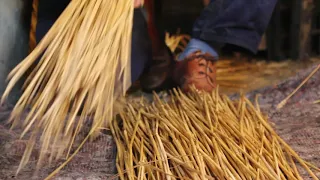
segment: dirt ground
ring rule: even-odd
[[[253,101],[257,94],[261,94],[259,100],[262,110],[268,115],[270,119],[275,125],[277,131],[282,138],[292,146],[295,151],[305,159],[313,163],[320,168],[320,104],[313,104],[313,102],[320,99],[320,71],[316,73],[300,91],[280,110],[276,110],[276,105],[296,88],[302,81],[317,65],[311,67],[302,71],[296,75],[280,83],[276,86],[271,86],[251,92],[246,95]],[[71,163],[60,172],[54,179],[59,180],[66,180],[77,179],[81,180],[88,179],[108,179],[115,171],[115,160],[116,150],[110,134],[101,134],[101,137],[92,143],[87,143],[80,153],[73,159]],[[19,180],[31,179],[33,173],[34,163],[34,158],[37,153],[37,149],[33,152],[34,156],[29,165],[16,177],[15,172],[22,154],[26,141],[18,140],[18,136],[17,132],[9,131],[4,121],[7,119],[10,112],[10,107],[0,107],[0,180],[20,179]],[[44,165],[35,179],[43,179],[57,167],[57,163],[53,165]],[[309,179],[306,174],[303,178]],[[233,95],[234,99],[238,95]]]

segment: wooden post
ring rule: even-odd
[[[306,59],[310,59],[309,58],[311,51],[311,33],[313,21],[313,11],[315,6],[314,5],[314,0],[304,0],[302,4],[302,16],[301,21],[302,19],[301,26],[301,36],[300,53],[300,57],[302,60]]]
[[[320,56],[320,32],[318,35],[317,33],[318,39],[318,52],[317,52]],[[317,29],[320,29],[320,15],[318,15],[317,18]]]
[[[36,37],[36,30],[38,18],[38,12],[39,0],[33,0],[32,5],[32,13],[30,23],[31,21],[30,25],[29,42],[29,53],[31,53],[35,48],[37,44]]]
[[[290,54],[292,59],[298,60],[305,60],[309,58],[310,50],[310,39],[311,35],[312,21],[314,5],[314,0],[293,0],[292,9],[292,14],[291,35],[291,52]]]

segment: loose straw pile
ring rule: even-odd
[[[70,150],[75,138],[82,128],[86,118],[90,116],[92,126],[87,138],[94,137],[98,132],[97,128],[107,128],[113,116],[113,105],[117,97],[125,93],[130,85],[130,57],[133,14],[133,0],[72,0],[60,17],[38,45],[9,75],[10,81],[2,98],[2,103],[7,98],[14,85],[23,77],[32,65],[37,64],[25,82],[23,94],[14,108],[10,121],[14,127],[20,126],[24,129],[21,138],[29,131],[31,136],[18,171],[28,162],[37,137],[40,137],[41,149],[38,162],[38,168],[45,159],[51,161],[64,157],[68,158]],[[29,108],[28,116],[21,122],[19,118],[23,112]],[[81,115],[80,119],[76,120],[76,115]],[[36,64],[38,57],[41,61]]]
[[[320,170],[301,159],[276,133],[262,114],[258,107],[254,107],[250,101],[244,97],[236,101],[232,101],[226,96],[219,95],[218,90],[210,94],[193,92],[187,96],[179,91],[174,91],[170,101],[166,103],[155,96],[156,101],[152,104],[145,103],[143,99],[139,102],[128,104],[126,110],[120,114],[121,120],[114,120],[111,127],[118,149],[117,160],[118,176],[122,179],[226,179],[258,179],[287,179],[294,180],[302,178],[298,170],[301,165],[314,179],[318,179],[312,170]],[[298,162],[299,166],[294,163]]]

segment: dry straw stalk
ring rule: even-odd
[[[72,144],[86,122],[86,119],[90,119],[91,129],[87,137],[94,137],[98,132],[98,128],[107,128],[115,110],[113,106],[118,96],[123,95],[130,85],[130,64],[131,36],[133,16],[133,0],[72,0],[69,5],[35,49],[18,65],[12,71],[9,75],[9,84],[1,99],[3,103],[18,80],[27,75],[22,96],[14,108],[10,120],[14,127],[18,126],[23,128],[22,138],[27,133],[32,134],[18,171],[27,164],[36,140],[40,140],[41,148],[38,163],[38,168],[44,160],[52,161],[64,157],[68,158]],[[28,109],[28,116],[21,122],[19,118]],[[35,66],[29,75],[27,73],[34,64]],[[75,119],[77,115],[81,115],[79,119]]]
[[[212,93],[199,93],[195,91],[187,95],[178,90],[173,90],[170,102],[164,102],[155,94],[155,102],[150,104],[144,101],[129,103],[118,119],[113,121],[111,127],[118,149],[117,161],[118,175],[121,179],[234,179],[282,179],[299,180],[303,178],[296,167],[301,167],[308,172],[313,179],[318,179],[313,170],[319,171],[319,169],[301,159],[276,133],[270,125],[266,117],[261,113],[258,104],[256,108],[247,98],[243,97],[233,102],[226,96],[218,94],[218,90]]]

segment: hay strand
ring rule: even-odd
[[[130,71],[131,39],[133,15],[133,0],[72,0],[53,26],[32,52],[18,65],[12,70],[8,77],[9,82],[0,102],[5,101],[15,84],[31,70],[31,74],[26,79],[23,92],[11,115],[10,122],[14,125],[21,127],[23,131],[21,138],[30,132],[34,135],[32,141],[40,140],[41,148],[37,168],[46,160],[50,162],[65,157],[70,158],[71,148],[78,134],[83,131],[84,123],[91,126],[88,135],[91,139],[97,136],[99,129],[109,127],[109,121],[113,118],[114,104],[118,97],[124,95],[130,84]],[[27,164],[34,143],[29,143],[21,162],[18,171]],[[25,110],[29,110],[27,118],[22,122],[18,120]],[[40,59],[39,63],[35,64],[36,59]],[[81,115],[79,119],[75,119],[77,115]],[[34,69],[30,69],[34,65]]]
[[[189,94],[184,94],[179,90],[173,90],[171,101],[165,102],[155,95],[155,102],[151,104],[143,101],[128,103],[125,111],[121,113],[121,118],[113,121],[111,129],[118,148],[117,163],[118,172],[121,172],[120,179],[243,179],[302,179],[300,173],[297,169],[298,165],[307,171],[313,179],[318,179],[312,170],[314,166],[301,159],[276,133],[260,110],[258,104],[255,106],[243,96],[238,100],[232,101],[226,96],[219,95],[218,90],[212,93],[194,91]],[[132,161],[124,157],[125,152],[130,157],[137,160]],[[131,141],[126,140],[126,137],[132,137]],[[294,162],[298,162],[297,166]]]

